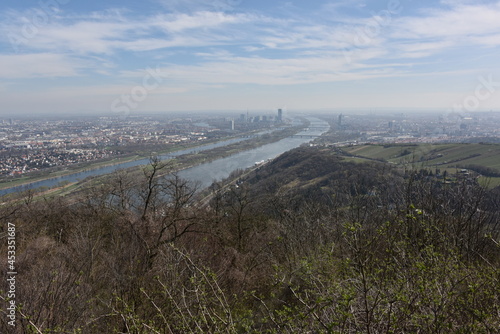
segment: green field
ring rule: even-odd
[[[365,145],[346,147],[342,150],[353,159],[378,160],[388,162],[396,165],[417,168],[435,168],[453,173],[458,169],[466,168],[472,165],[485,167],[500,173],[500,144],[426,144],[410,145],[388,144],[386,145]],[[489,182],[489,187],[500,185],[500,177],[486,177],[483,182]]]
[[[347,147],[342,149],[347,153],[361,158],[376,159],[399,164],[412,164],[428,166],[442,166],[448,168],[454,168],[458,166],[469,165],[479,165],[500,170],[500,144],[431,144],[409,145],[393,145],[366,145]]]

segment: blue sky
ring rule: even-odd
[[[3,0],[0,7],[0,113],[101,113],[129,113],[194,110],[270,110],[281,107],[291,110],[340,109],[357,108],[371,110],[401,108],[467,111],[500,110],[500,0],[466,1],[386,0],[382,1],[342,0],[338,1],[188,0],[149,0],[139,1],[117,0],[48,0],[34,1]]]

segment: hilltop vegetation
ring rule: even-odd
[[[3,234],[8,222],[16,224],[18,287],[17,333],[401,333],[493,333],[500,327],[500,189],[485,189],[474,176],[447,182],[425,169],[402,169],[395,165],[373,161],[359,163],[333,149],[303,147],[290,151],[250,173],[233,173],[234,181],[212,185],[209,196],[200,201],[194,186],[168,172],[169,165],[155,160],[139,177],[132,177],[124,171],[117,172],[98,188],[89,188],[72,198],[59,198],[34,201],[29,193],[1,208]],[[2,313],[0,332],[13,332]],[[0,248],[4,263],[7,252],[5,241]],[[5,284],[0,295],[5,299]]]

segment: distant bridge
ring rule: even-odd
[[[321,137],[321,135],[317,135],[299,134],[294,134],[296,135],[287,136],[287,138],[299,138],[314,139],[320,137]],[[243,138],[256,138],[261,137],[258,135],[244,135],[239,137]]]

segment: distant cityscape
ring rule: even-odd
[[[363,114],[365,115],[343,113],[337,116],[336,120],[333,124],[337,130],[355,137],[357,143],[404,143],[471,142],[483,141],[500,142],[500,112],[475,112],[469,115],[462,115],[457,113],[441,114],[418,114],[394,113],[382,115],[376,114]]]
[[[0,177],[16,176],[53,167],[64,167],[80,163],[98,161],[140,152],[153,152],[180,144],[201,143],[247,132],[275,127],[291,120],[285,120],[282,108],[266,114],[253,112],[235,113],[233,117],[214,115],[202,115],[185,117],[177,116],[133,116],[124,118],[108,116],[98,117],[81,117],[70,119],[4,119],[0,125]],[[329,121],[334,132],[348,136],[351,140],[334,142],[338,146],[360,143],[412,143],[500,141],[500,112],[476,112],[467,116],[455,113],[445,114],[413,114],[397,113],[375,114],[351,114],[347,113],[319,115]]]
[[[283,124],[283,113],[280,108],[276,113],[270,114],[244,112],[234,117],[204,115],[187,117],[169,116],[141,116],[119,117],[113,116],[91,117],[79,117],[64,119],[50,118],[42,119],[22,119],[8,118],[0,121],[0,177],[16,176],[53,167],[63,167],[85,162],[89,162],[123,156],[128,154],[150,152],[167,149],[173,145],[184,144],[201,143],[247,132],[270,128]]]

